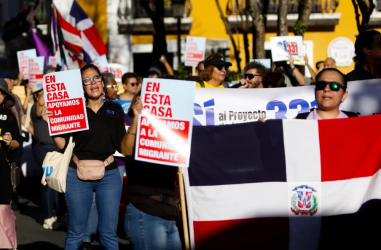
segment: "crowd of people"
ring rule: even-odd
[[[42,226],[46,229],[55,229],[59,224],[58,217],[67,215],[67,234],[64,249],[91,249],[91,242],[98,231],[101,244],[107,249],[118,249],[117,227],[119,207],[125,172],[128,177],[128,197],[126,211],[124,217],[124,231],[135,250],[146,249],[183,249],[178,227],[180,215],[176,187],[177,168],[138,161],[134,159],[138,116],[143,108],[140,94],[143,78],[132,72],[126,73],[122,76],[123,93],[118,94],[119,87],[112,73],[101,73],[95,65],[89,64],[81,68],[82,82],[89,126],[89,130],[51,137],[49,133],[47,121],[53,114],[45,104],[42,84],[38,83],[31,87],[25,85],[26,98],[23,105],[18,96],[12,93],[14,85],[20,85],[23,77],[20,73],[17,77],[5,70],[0,70],[0,170],[0,215],[9,219],[14,224],[8,224],[13,231],[15,229],[11,204],[17,204],[15,186],[11,177],[11,161],[19,165],[23,150],[22,124],[34,136],[33,156],[40,167],[47,153],[59,150],[63,152],[70,143],[74,142],[73,156],[69,165],[64,202],[60,202],[59,193],[47,185],[42,188],[42,211],[44,218]],[[245,66],[241,77],[232,84],[226,81],[231,63],[226,61],[218,52],[211,54],[197,65],[197,74],[188,79],[195,81],[198,88],[271,88],[315,85],[315,95],[318,107],[307,113],[299,114],[295,119],[330,119],[354,117],[355,113],[340,110],[340,105],[348,96],[347,81],[380,78],[381,48],[381,33],[372,30],[361,33],[357,38],[355,45],[355,70],[345,75],[336,68],[335,60],[331,58],[316,63],[316,71],[309,65],[307,56],[305,59],[311,78],[306,78],[290,54],[288,62],[274,62],[272,69],[268,69],[258,62],[252,61]],[[79,179],[77,172],[77,164],[87,160],[104,161],[106,165],[103,178],[90,181]],[[291,230],[297,230],[301,234],[316,229],[320,222],[317,218],[311,218],[311,221],[303,225],[298,222],[291,222]],[[165,66],[168,74],[163,74],[156,68],[150,68],[147,77],[175,78],[173,71],[165,59],[161,59]],[[55,72],[56,67],[46,66],[44,74]],[[315,245],[319,235],[308,238],[310,244]],[[124,158],[114,157],[115,150],[123,154]],[[4,247],[1,241],[0,248]]]

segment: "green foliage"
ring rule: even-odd
[[[228,81],[231,82],[238,80],[241,78],[241,73],[237,71],[229,71],[227,78]]]
[[[184,80],[188,79],[189,75],[189,72],[186,66],[182,63],[178,66],[177,73],[177,78],[183,80]]]
[[[293,26],[294,31],[295,35],[299,35],[304,34],[307,29],[307,25],[304,23],[298,20],[297,20],[295,24]]]

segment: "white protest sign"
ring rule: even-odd
[[[205,37],[196,37],[188,36],[186,41],[185,66],[189,66],[193,67],[197,66],[200,61],[204,60],[205,49],[206,39]]]
[[[80,131],[89,129],[85,104],[80,70],[70,70],[68,71],[64,71],[46,74],[43,79],[44,96],[46,105],[53,113],[48,122],[50,136]]]
[[[48,63],[48,65],[50,65],[54,67],[58,66],[56,65],[61,65],[60,58],[56,56],[49,56]]]
[[[213,125],[221,125],[256,121],[260,118],[269,119],[293,119],[300,113],[309,112],[310,108],[317,106],[314,93],[315,86],[301,86],[299,87],[269,88],[267,89],[219,89],[197,88],[194,109],[194,126]],[[376,113],[381,113],[381,99],[378,97],[381,92],[381,80],[379,79],[360,81],[348,82],[348,97],[340,106],[341,110],[357,112],[361,115],[370,115]]]
[[[115,77],[116,82],[121,83],[121,79],[123,74],[127,72],[127,67],[121,64],[114,63],[110,63],[108,64],[109,70],[109,72],[113,74]]]
[[[93,64],[98,67],[101,73],[104,73],[109,72],[108,63],[106,55],[103,55],[94,60]]]
[[[142,90],[143,114],[139,116],[137,137],[135,149],[135,159],[148,162],[169,165],[179,167],[188,167],[189,163],[190,147],[193,123],[193,109],[196,83],[189,81],[170,80],[154,78],[145,78],[143,81]]]
[[[31,58],[37,57],[36,49],[30,49],[28,50],[18,51],[17,54],[19,70],[20,73],[23,74],[23,79],[29,79],[29,77],[28,72],[29,72],[28,68],[29,64],[28,59]]]
[[[32,86],[36,84],[37,83],[42,82],[43,76],[44,67],[45,63],[45,58],[44,56],[40,56],[40,57],[29,58],[28,61],[29,82],[30,86]]]
[[[304,65],[303,55],[304,57],[303,41],[301,36],[277,36],[275,37],[270,37],[270,41],[272,57],[272,61],[274,62],[283,61],[287,61],[288,59],[288,55],[290,54],[293,56],[295,65]]]

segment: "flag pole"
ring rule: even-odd
[[[179,183],[180,199],[181,205],[181,209],[183,226],[184,236],[185,246],[185,250],[190,250],[189,239],[188,227],[186,206],[185,202],[184,183],[182,169],[183,168],[179,167],[178,175]]]

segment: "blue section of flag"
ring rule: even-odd
[[[272,120],[265,123],[258,122],[219,126],[198,126],[193,128],[189,173],[190,186],[198,186],[221,185],[267,182],[286,182],[286,168],[282,121],[278,120]]]
[[[88,18],[88,16],[86,14],[76,1],[73,1],[73,3],[70,12],[70,16],[74,17],[76,21],[76,25],[81,21]]]

